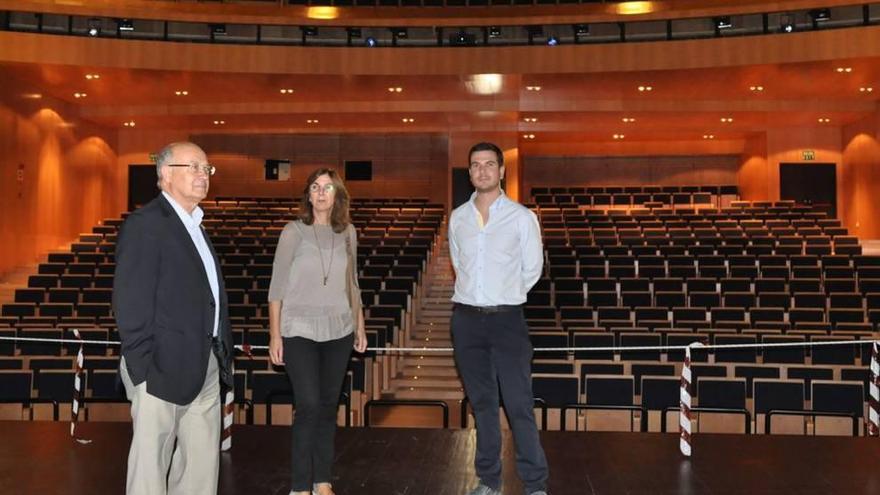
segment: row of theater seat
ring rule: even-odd
[[[445,210],[439,206],[417,200],[352,201],[351,217],[358,230],[358,274],[365,306],[368,339],[372,348],[402,343],[413,305],[421,290],[421,277],[433,250]],[[69,252],[52,253],[29,279],[29,287],[16,290],[14,303],[4,304],[0,318],[0,336],[56,339],[72,337],[68,329],[79,328],[84,339],[119,341],[111,308],[115,242],[123,219],[107,219],[90,233],[81,235]],[[255,198],[239,200],[227,199],[204,203],[205,225],[220,259],[229,298],[235,344],[264,345],[268,344],[268,320],[265,308],[275,248],[282,227],[297,214],[297,204],[289,199]],[[79,346],[25,341],[14,343],[0,343],[0,403],[21,398],[22,403],[37,403],[41,401],[69,402],[72,394],[72,357]],[[104,375],[114,375],[118,364],[118,346],[85,345],[87,375],[84,387],[87,402],[124,401],[121,390]],[[378,393],[382,385],[373,375],[389,376],[391,364],[384,356],[369,355],[352,357],[346,396]],[[242,401],[262,401],[269,389],[264,384],[285,381],[287,377],[265,365],[262,370],[266,376],[255,381],[257,396],[243,376],[268,363],[263,350],[254,350],[250,356],[241,355],[236,359],[237,385],[248,384],[238,395]]]

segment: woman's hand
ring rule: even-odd
[[[361,353],[365,352],[367,345],[367,339],[365,331],[365,326],[362,314],[358,319],[358,324],[355,333],[354,343],[353,347],[356,352]]]
[[[282,340],[280,336],[271,336],[269,344],[269,354],[272,364],[278,366],[284,366],[283,355],[283,345]]]

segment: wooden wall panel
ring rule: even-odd
[[[838,202],[840,215],[849,230],[863,239],[880,239],[880,203],[877,199],[877,195],[880,190],[880,109],[872,115],[843,129],[843,146],[839,191],[840,197]]]
[[[523,159],[524,165],[524,190],[527,195],[533,186],[566,185],[682,185],[735,184],[739,158],[735,155],[711,155],[707,156],[695,156],[575,157],[527,156]]]
[[[747,140],[745,144],[740,166],[737,175],[737,181],[742,199],[751,200],[769,200],[768,178],[769,170],[767,159],[767,136],[762,133]]]
[[[15,267],[34,262],[50,250],[60,248],[77,239],[78,233],[91,231],[91,227],[105,218],[118,216],[123,207],[118,195],[119,173],[113,133],[82,125],[68,126],[60,114],[48,107],[52,102],[46,100],[44,108],[29,113],[0,103],[0,247],[0,274]],[[23,173],[23,181],[17,179],[19,168]]]
[[[373,160],[373,180],[368,182],[350,181],[345,183],[354,197],[374,198],[385,197],[422,197],[438,203],[446,203],[447,137],[437,134],[411,135],[353,135],[343,134],[275,135],[237,135],[209,134],[186,136],[172,132],[146,133],[139,136],[134,132],[120,140],[120,160],[130,160],[122,164],[144,163],[150,153],[173,141],[189,139],[203,147],[211,161],[219,170],[211,182],[209,197],[226,196],[288,196],[299,197],[308,174],[318,167],[331,167],[343,171],[344,160]],[[266,181],[264,177],[264,164],[266,159],[290,159],[292,167],[290,181]]]

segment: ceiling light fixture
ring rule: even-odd
[[[215,125],[225,125],[225,121],[223,120],[214,120],[213,123]]]
[[[710,139],[715,139],[715,136],[712,134],[704,134],[703,137],[703,139],[707,139],[712,140]]]
[[[840,66],[842,67],[838,67],[834,70],[839,73],[851,73],[852,71],[852,67],[846,67]]]
[[[100,79],[100,75],[98,74],[93,74],[89,73],[91,74],[86,74],[85,77],[88,80],[95,80]]]
[[[123,123],[123,125],[126,127],[135,127],[135,122],[133,121],[128,121]]]
[[[733,122],[733,118],[731,117],[723,117],[719,120],[723,123],[731,123]]]
[[[537,92],[542,90],[542,87],[540,86],[527,86],[524,88],[528,91],[533,91]]]
[[[414,122],[414,118],[402,118],[402,122],[405,123],[412,123]]]
[[[869,93],[873,91],[873,87],[860,87],[859,90],[860,92],[864,92]]]
[[[538,120],[537,118],[533,117],[524,117],[523,120],[524,122],[533,123],[537,122]]]
[[[306,123],[307,122],[309,124],[315,124],[319,123],[319,120],[317,119],[307,119]]]
[[[625,138],[625,135],[623,134],[615,134],[611,137],[616,140],[620,140]]]
[[[523,134],[523,139],[526,139],[531,140],[535,139],[535,134]]]
[[[625,123],[632,123],[636,121],[636,119],[631,117],[624,117],[620,120]]]
[[[188,91],[186,90],[177,90],[176,92],[175,90],[175,95],[180,96],[186,96],[188,95]]]
[[[75,92],[74,95],[74,97],[78,99],[80,98],[84,98],[88,95],[86,93],[82,92]]]
[[[819,119],[818,117],[818,122],[821,123],[830,123],[830,118],[828,118],[820,117]]]
[[[387,90],[391,93],[401,93],[403,90],[403,88],[401,87],[388,87]]]
[[[764,91],[764,87],[759,85],[757,86],[751,86],[749,87],[750,91],[755,92],[762,92]]]
[[[294,93],[294,89],[290,88],[283,88],[279,90],[281,94],[292,94]]]
[[[637,90],[640,92],[649,92],[653,91],[653,87],[649,85],[641,85],[637,87]]]

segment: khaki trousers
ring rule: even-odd
[[[204,384],[198,396],[189,404],[181,406],[163,400],[147,393],[147,382],[134,386],[125,367],[125,359],[121,359],[121,375],[128,398],[132,404],[133,436],[129,454],[126,489],[126,495],[216,495],[218,486],[221,413],[218,362],[211,352]]]

